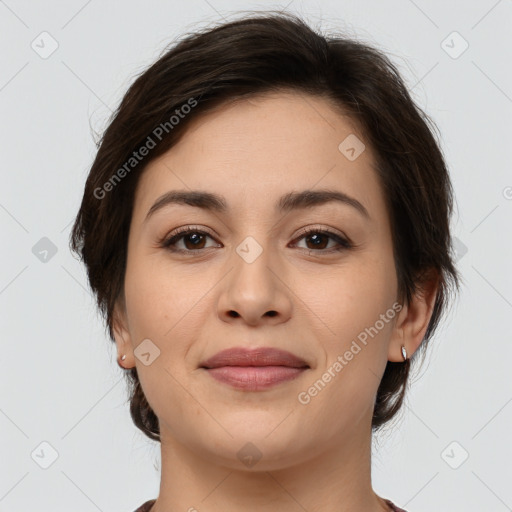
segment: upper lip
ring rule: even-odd
[[[219,352],[205,361],[201,363],[200,367],[210,369],[225,366],[284,366],[298,368],[308,368],[309,366],[306,362],[288,351],[267,347],[262,347],[250,349],[243,347],[234,347]]]

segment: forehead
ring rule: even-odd
[[[180,141],[167,152],[148,164],[139,181],[136,194],[134,215],[141,220],[156,199],[168,190],[207,190],[225,196],[230,210],[257,210],[268,204],[272,209],[277,198],[293,190],[323,188],[336,189],[358,198],[368,209],[378,212],[385,206],[374,168],[372,149],[363,137],[357,123],[326,99],[297,92],[274,92],[225,103],[215,109],[192,120]]]

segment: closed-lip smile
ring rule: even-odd
[[[310,367],[304,360],[287,351],[268,347],[262,347],[250,349],[243,347],[234,347],[220,352],[203,362],[199,367],[206,370],[208,374],[218,381],[234,388],[246,391],[258,391],[266,389],[283,382],[293,380]]]

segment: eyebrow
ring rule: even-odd
[[[290,192],[280,197],[275,207],[277,212],[282,213],[286,213],[295,210],[309,208],[333,202],[338,202],[352,207],[368,220],[370,220],[370,216],[366,208],[356,199],[342,192],[334,190],[325,189],[323,190],[306,190],[299,192]],[[220,213],[227,213],[229,208],[225,198],[217,194],[198,190],[188,191],[181,191],[173,190],[166,193],[159,197],[149,210],[144,221],[145,223],[156,212],[169,205],[174,204],[182,204]]]

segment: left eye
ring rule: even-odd
[[[325,247],[326,243],[324,242],[326,239],[330,239],[335,242],[334,246],[335,250],[340,250],[347,249],[351,247],[350,243],[345,239],[335,234],[328,231],[318,230],[311,230],[302,234],[297,240],[305,239],[306,245],[310,240],[313,245],[313,248],[317,250],[322,250],[333,249],[332,245],[330,248]],[[310,249],[310,247],[305,247],[305,249]]]
[[[214,239],[209,233],[197,229],[185,228],[172,236],[161,242],[161,246],[173,252],[189,253],[202,250],[210,247],[205,247],[205,242],[206,238]],[[331,252],[331,250],[341,251],[350,248],[351,244],[344,238],[332,232],[315,229],[303,232],[300,237],[296,238],[295,242],[304,239],[306,244],[312,244],[312,247],[300,247],[315,252]],[[330,239],[335,242],[334,247],[326,247],[325,239]],[[176,246],[181,242],[184,248]]]

